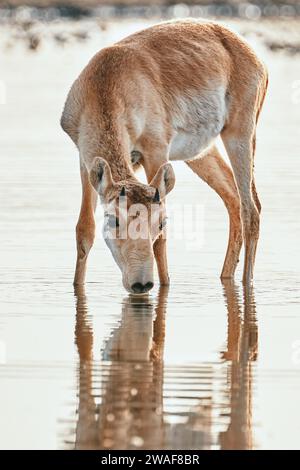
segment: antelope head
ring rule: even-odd
[[[165,236],[166,216],[165,197],[173,189],[175,182],[175,177],[173,169],[170,163],[163,164],[158,170],[149,185],[143,184],[135,180],[114,182],[108,162],[101,158],[95,158],[90,174],[90,182],[98,193],[104,210],[104,219],[103,234],[105,241],[122,273],[123,285],[128,292],[135,294],[144,294],[151,290],[154,285],[153,267],[154,261],[153,244],[159,236]]]

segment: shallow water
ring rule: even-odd
[[[91,34],[91,40],[61,48],[46,40],[37,53],[29,53],[21,43],[0,52],[0,78],[6,89],[6,102],[0,105],[1,127],[0,139],[1,159],[0,214],[1,218],[0,337],[0,448],[167,448],[204,449],[300,448],[300,384],[299,235],[299,188],[300,62],[286,55],[269,53],[253,38],[254,45],[267,63],[270,71],[270,88],[259,126],[256,162],[256,181],[263,207],[262,225],[253,292],[244,293],[240,282],[241,266],[238,271],[235,284],[220,284],[219,277],[227,242],[227,216],[220,199],[183,164],[175,164],[177,184],[169,199],[169,208],[181,203],[198,204],[202,212],[200,243],[196,248],[182,240],[169,240],[169,260],[172,283],[168,291],[156,288],[148,298],[138,300],[125,295],[119,272],[99,233],[90,256],[86,288],[73,293],[72,282],[75,254],[74,228],[80,204],[80,184],[76,149],[58,127],[60,113],[69,85],[96,50],[140,27],[141,23],[126,23],[110,25],[104,32]],[[96,216],[101,223],[101,208]]]

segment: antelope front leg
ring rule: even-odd
[[[82,189],[82,201],[80,213],[76,229],[77,251],[77,259],[74,280],[74,285],[79,285],[84,284],[86,271],[87,258],[94,241],[95,235],[95,219],[94,215],[97,202],[97,194],[90,183],[86,167],[81,165],[80,169],[81,173]]]
[[[163,163],[167,162],[167,158],[162,158],[162,155],[167,155],[167,147],[163,145],[161,146],[156,146],[156,144],[150,144],[150,141],[148,141],[149,150],[143,154],[141,163],[144,169],[149,184],[160,167]],[[160,235],[154,243],[153,248],[155,258],[157,266],[160,284],[162,286],[167,286],[170,284],[170,280],[168,272],[167,253],[166,239],[164,235]]]
[[[168,286],[170,282],[168,271],[167,254],[166,243],[166,239],[165,239],[162,234],[154,243],[153,248],[155,258],[157,265],[158,272],[160,284],[162,286]]]

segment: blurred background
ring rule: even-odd
[[[84,41],[89,37],[91,24],[96,23],[100,28],[104,28],[108,21],[115,20],[133,19],[146,20],[154,19],[158,20],[174,18],[190,17],[201,17],[213,19],[227,19],[239,20],[252,23],[251,30],[261,36],[262,42],[272,50],[285,50],[292,54],[299,53],[300,49],[300,34],[298,20],[300,13],[300,0],[253,0],[249,1],[237,0],[190,0],[185,2],[173,0],[52,0],[14,0],[6,1],[0,0],[0,19],[2,28],[9,27],[11,36],[9,41],[2,44],[10,46],[11,41],[23,40],[32,51],[39,48],[45,39],[52,38],[60,47],[73,40]],[[89,27],[83,24],[80,31],[59,31],[59,21],[78,22],[83,19],[88,20]],[[265,28],[260,27],[262,22],[269,26]]]
[[[226,449],[300,448],[300,299],[300,194],[299,189],[300,167],[300,2],[295,0],[219,1],[49,0],[0,0],[0,394],[0,448],[120,448]],[[227,245],[228,221],[222,201],[181,162],[174,163],[177,185],[168,198],[169,211],[182,203],[201,208],[200,244],[195,250],[184,240],[169,239],[170,288],[168,292],[159,291],[157,285],[147,300],[134,301],[126,295],[121,283],[121,276],[102,238],[100,229],[89,259],[86,289],[74,293],[72,285],[76,252],[75,227],[80,206],[81,192],[77,149],[58,126],[64,101],[72,83],[92,56],[100,49],[138,30],[162,20],[189,16],[218,20],[244,36],[267,65],[270,79],[269,89],[258,126],[255,166],[256,182],[263,209],[253,292],[248,297],[244,295],[241,284],[241,262],[238,268],[235,285],[222,286],[219,277]],[[100,206],[96,214],[101,228],[102,212]]]

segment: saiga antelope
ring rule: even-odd
[[[189,20],[165,22],[129,36],[111,47],[105,48],[95,55],[74,83],[67,98],[60,124],[79,148],[82,186],[82,203],[77,228],[77,260],[74,284],[84,284],[87,258],[95,237],[95,222],[94,215],[98,193],[105,208],[105,239],[122,273],[124,286],[129,292],[142,293],[153,288],[153,262],[155,257],[161,285],[169,283],[165,238],[162,234],[165,217],[165,196],[174,187],[175,177],[169,160],[184,160],[195,173],[212,187],[223,200],[229,215],[230,225],[228,246],[221,277],[233,278],[243,240],[245,244],[245,255],[243,281],[248,284],[252,278],[259,231],[260,203],[256,192],[253,174],[256,126],[267,88],[267,71],[253,51],[240,37],[216,22]],[[142,222],[147,228],[148,237],[141,239],[107,237],[109,231],[124,223],[129,224],[132,218],[123,221],[124,213],[118,209],[120,195],[127,195],[127,209],[138,202],[150,210],[150,205],[156,207],[156,217],[146,219]],[[220,134],[231,164],[232,170],[221,157],[214,143]],[[149,185],[142,184],[135,176],[135,169],[141,164],[144,168]]]

